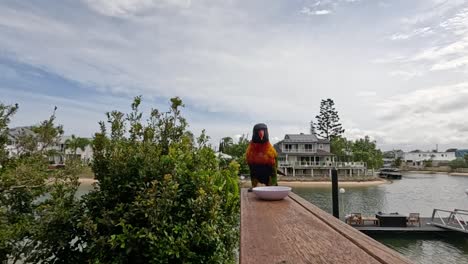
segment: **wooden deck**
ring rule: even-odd
[[[266,201],[258,200],[253,193],[248,193],[246,188],[241,190],[241,223],[240,264],[257,264],[266,263],[271,264],[280,263],[284,264],[289,263],[293,264],[300,263],[345,263],[349,264],[372,263],[390,263],[395,264],[411,262],[398,253],[369,237],[352,227],[344,223],[293,193],[283,200],[279,201]]]

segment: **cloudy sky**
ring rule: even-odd
[[[166,109],[169,97],[180,96],[186,104],[184,112],[196,134],[204,127],[215,143],[222,137],[250,133],[254,123],[263,122],[268,124],[273,141],[280,139],[287,133],[307,132],[309,121],[319,112],[320,99],[333,98],[348,137],[353,139],[368,135],[375,139],[382,149],[433,149],[437,143],[441,149],[468,146],[468,1],[456,0],[281,0],[254,0],[248,1],[226,0],[54,0],[34,1],[0,0],[0,103],[20,103],[20,110],[11,125],[30,125],[44,119],[58,106],[58,119],[68,134],[91,136],[98,128],[97,121],[105,119],[104,113],[114,109],[127,111],[133,95],[143,95],[145,108]]]

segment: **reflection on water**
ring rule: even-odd
[[[411,212],[419,212],[422,216],[430,217],[434,208],[447,209],[468,209],[468,197],[463,191],[468,188],[468,177],[452,176],[441,174],[409,174],[403,176],[403,179],[389,184],[365,187],[345,187],[346,191],[339,199],[341,205],[340,212],[341,216],[348,213],[357,212],[370,216],[379,211],[386,212],[398,212],[402,214],[407,214]],[[433,235],[415,236],[406,234],[396,235],[387,236],[375,236],[374,238],[401,253],[416,263],[468,263],[468,238],[462,236],[458,237],[445,237]],[[328,212],[332,213],[331,202],[331,187],[294,187],[294,192]]]
[[[385,235],[374,236],[374,238],[404,255],[416,263],[468,263],[468,239],[462,236],[451,236],[449,237],[429,235],[421,236],[422,235],[413,236],[403,235],[405,236]]]

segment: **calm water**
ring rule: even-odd
[[[345,187],[346,192],[340,197],[340,201],[345,205],[340,208],[340,214],[343,215],[354,212],[361,212],[365,215],[371,216],[380,211],[388,213],[395,212],[402,214],[407,214],[411,212],[419,212],[421,216],[430,217],[434,208],[447,209],[451,210],[455,208],[468,209],[468,195],[463,191],[468,188],[468,177],[456,176],[450,176],[442,174],[407,174],[400,180],[394,181],[393,183],[367,187]],[[374,238],[401,253],[417,263],[468,263],[468,238],[462,237],[443,237],[434,235],[416,236],[399,235],[383,236],[374,236]],[[330,187],[295,187],[293,191],[331,214],[331,192]]]

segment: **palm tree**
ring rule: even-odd
[[[72,135],[71,138],[70,138],[65,141],[65,145],[66,145],[65,149],[69,149],[72,151],[73,157],[75,157],[77,152],[77,149],[84,151],[85,147],[90,144],[91,144],[91,141],[89,139],[85,138],[77,137],[74,135]]]
[[[233,139],[230,137],[225,137],[223,138],[222,138],[220,143],[219,146],[219,152],[223,152],[227,150],[226,149],[233,145]]]

